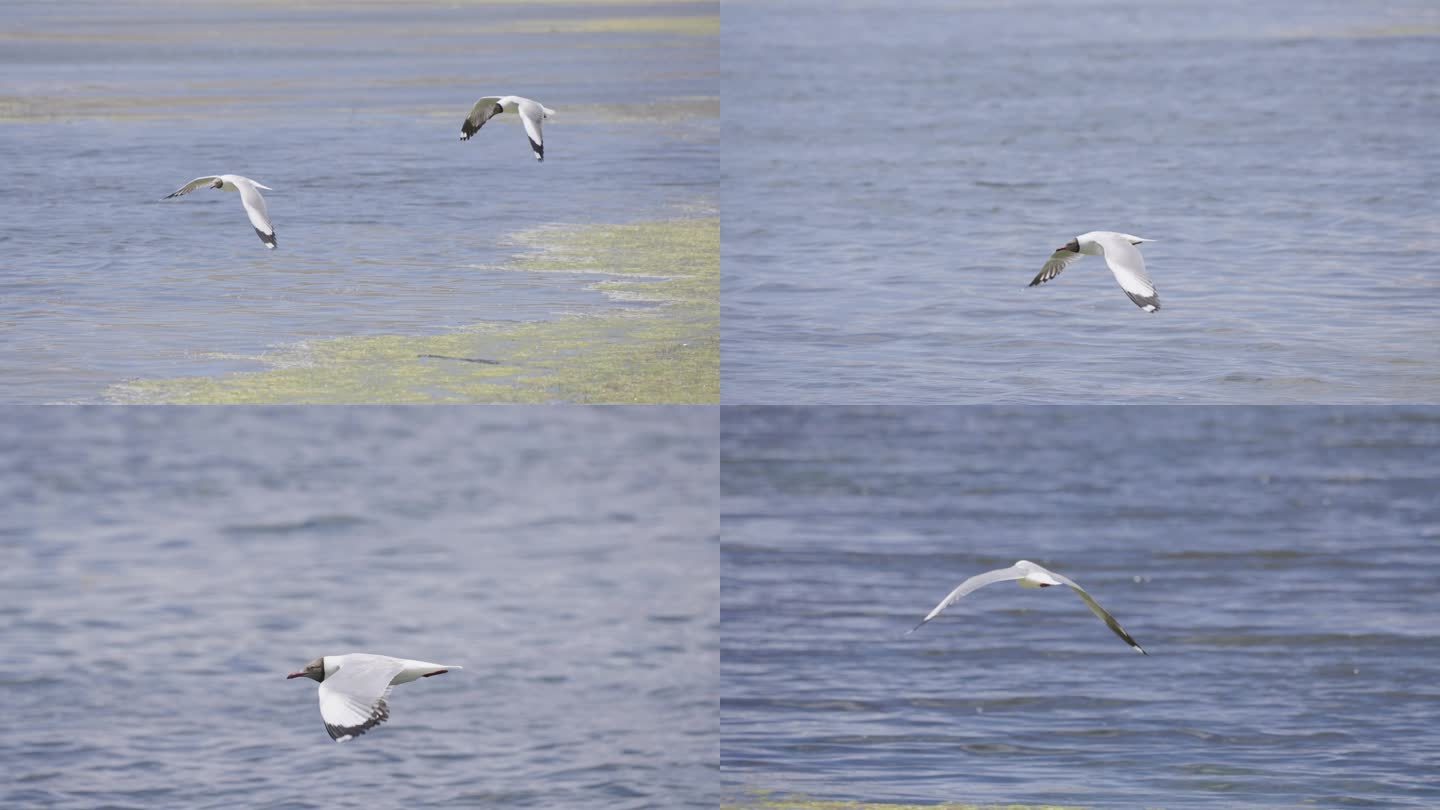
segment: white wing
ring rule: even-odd
[[[1067,267],[1080,258],[1083,254],[1063,249],[1054,252],[1044,265],[1039,273],[1028,286],[1036,286],[1052,279]]]
[[[1101,245],[1105,260],[1122,289],[1132,301],[1144,311],[1155,312],[1160,308],[1157,293],[1146,271],[1143,256],[1127,235],[1112,233],[1091,234],[1094,241]]]
[[[267,248],[274,249],[276,245],[275,231],[269,217],[265,201],[257,188],[257,184],[247,178],[235,178],[231,181],[238,189],[248,217],[261,241],[266,244]]]
[[[469,140],[493,115],[497,114],[496,107],[501,97],[487,97],[480,98],[475,104],[462,125],[462,140]]]
[[[991,571],[971,577],[963,582],[943,600],[918,624],[906,634],[912,633],[968,594],[984,586],[998,582],[1019,580],[1026,576],[1027,571],[1019,566],[1013,566],[1009,568]]]
[[[1053,577],[1071,588],[1081,597],[1093,613],[1103,620],[1110,629],[1135,650],[1139,653],[1149,655],[1143,649],[1121,626],[1110,613],[1102,607],[1082,588],[1072,580],[1065,576],[1042,568]]]
[[[346,660],[335,674],[321,682],[319,693],[320,710],[327,732],[338,742],[343,742],[361,734],[388,719],[389,711],[386,701],[392,679],[404,669],[405,661],[381,656],[351,655]]]
[[[194,179],[179,189],[163,198],[168,199],[187,194],[216,180],[218,176],[207,176]]]
[[[518,111],[522,120],[534,154],[538,161],[543,161],[544,152],[541,122],[544,115],[543,108],[537,103],[526,99],[519,104]]]

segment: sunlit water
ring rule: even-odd
[[[742,799],[767,790],[828,799],[1058,803],[1097,807],[1438,806],[1435,763],[1440,760],[1440,615],[1435,605],[1440,533],[1440,411],[1379,409],[1010,408],[725,410],[722,443],[722,770],[728,796]],[[1106,606],[1151,655],[1135,655],[1066,590],[993,585],[972,594],[909,637],[903,635],[963,578],[1027,558],[1071,576]]]
[[[1416,0],[1251,2],[1216,0],[1019,1],[953,3],[727,3],[723,173],[725,308],[724,376],[726,402],[1392,402],[1440,399],[1440,215],[1433,184],[1440,171],[1440,7]],[[1142,249],[1163,305],[1147,316],[1127,300],[1099,258],[1086,258],[1043,287],[1026,288],[1052,250],[1089,229],[1123,231],[1158,240]]]
[[[0,705],[0,805],[7,808],[482,807],[712,808],[717,805],[718,548],[716,410],[505,409],[298,409],[10,409],[0,424]],[[395,688],[390,721],[341,746],[331,741],[321,722],[314,683],[284,677],[320,654],[377,652],[465,666],[464,670]]]
[[[622,305],[587,287],[599,278],[506,271],[501,266],[521,248],[511,235],[543,226],[619,222],[692,215],[697,205],[714,212],[718,168],[716,36],[693,33],[691,21],[718,13],[713,5],[648,6],[629,9],[477,4],[124,3],[7,3],[0,29],[0,285],[0,371],[6,401],[95,401],[109,385],[126,379],[210,374],[262,368],[255,358],[272,348],[333,336],[437,333],[478,322],[538,320]],[[517,120],[497,117],[468,142],[459,141],[460,124],[477,97],[494,92],[532,96],[557,111],[545,125],[546,161],[537,164]],[[265,192],[279,247],[266,251],[245,217],[238,195],[204,189],[174,200],[159,200],[194,177],[222,173],[243,174],[275,189]]]

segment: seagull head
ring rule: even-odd
[[[222,189],[224,185],[224,181],[220,178],[216,177],[208,186],[215,189]]]
[[[497,103],[493,106],[493,115],[499,115],[504,113],[504,108],[501,104]]]
[[[1077,253],[1081,252],[1078,238],[1071,240],[1063,246],[1056,250],[1062,250]]]
[[[323,682],[325,676],[324,657],[316,659],[308,664],[303,670],[289,674],[286,679],[292,679],[302,677],[308,677],[318,682]]]
[[[1022,559],[1015,564],[1026,571],[1025,576],[1018,580],[1018,584],[1022,587],[1035,589],[1058,585],[1062,583],[1042,567]]]

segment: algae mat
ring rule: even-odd
[[[653,302],[652,306],[515,324],[482,324],[435,336],[377,335],[312,341],[258,357],[272,368],[219,376],[129,381],[110,387],[106,399],[124,403],[247,404],[550,402],[601,403],[718,403],[719,396],[719,219],[711,217],[570,228],[551,227],[516,235],[517,243],[546,245],[504,266],[518,271],[599,274],[608,277],[595,285],[617,301]]]

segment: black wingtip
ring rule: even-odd
[[[544,156],[544,149],[543,144],[537,142],[532,139],[530,139],[533,151],[537,160],[543,162]]]
[[[354,726],[341,726],[325,723],[325,727],[331,738],[339,743],[359,736],[389,719],[388,703],[382,698],[372,709],[370,715],[365,722]]]
[[[268,247],[272,249],[275,248],[277,243],[275,235],[274,233],[267,234],[256,227],[255,231],[263,243]]]
[[[1155,312],[1160,310],[1160,303],[1157,295],[1149,296],[1143,296],[1134,294],[1126,290],[1126,295],[1139,307],[1143,310],[1149,312]]]

